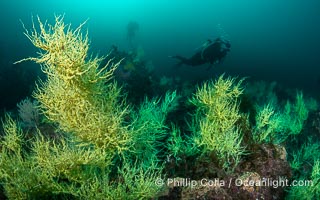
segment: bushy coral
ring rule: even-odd
[[[5,191],[6,196],[10,199],[38,199],[57,198],[68,199],[71,197],[78,199],[147,199],[153,197],[162,191],[163,187],[157,187],[154,183],[155,179],[161,176],[161,171],[155,162],[147,168],[138,163],[125,162],[118,170],[119,176],[117,181],[111,181],[110,172],[112,163],[111,159],[113,155],[100,149],[95,150],[91,148],[80,147],[72,143],[65,138],[56,143],[48,140],[39,133],[30,144],[32,151],[30,152],[23,151],[22,146],[22,141],[23,135],[20,131],[16,123],[8,116],[4,124],[6,134],[1,143],[0,164],[0,179]]]
[[[0,180],[4,189],[6,196],[10,199],[27,199],[31,194],[35,193],[42,193],[42,188],[36,186],[39,186],[40,181],[46,182],[46,178],[39,168],[35,166],[36,163],[32,161],[29,157],[27,159],[25,156],[25,152],[23,148],[24,143],[24,139],[23,134],[19,126],[11,117],[7,115],[5,120],[3,124],[5,134],[0,144]]]
[[[301,146],[301,148],[296,151],[295,150],[292,154],[292,158],[290,162],[291,168],[292,168],[294,172],[299,174],[299,171],[305,171],[302,169],[306,167],[303,166],[307,166],[309,167],[313,165],[316,161],[320,159],[320,143],[315,141],[313,141],[313,139],[309,137],[307,142]]]
[[[276,114],[275,108],[270,104],[266,104],[263,108],[259,108],[257,115],[255,116],[256,124],[255,128],[253,132],[253,139],[258,142],[272,142],[275,136],[274,134],[275,134],[280,125],[281,121],[277,112]]]
[[[40,107],[47,118],[53,122],[57,122],[62,130],[68,132],[75,134],[80,141],[95,145],[96,147],[107,148],[111,151],[117,150],[122,152],[128,139],[125,129],[122,125],[122,117],[126,111],[118,100],[120,93],[119,87],[114,83],[105,84],[111,77],[113,72],[119,63],[112,65],[110,61],[105,67],[98,67],[103,58],[87,58],[89,43],[87,35],[83,36],[81,32],[82,24],[72,32],[70,25],[65,25],[63,21],[63,17],[57,16],[55,26],[43,24],[38,17],[40,28],[39,33],[34,26],[31,34],[26,30],[25,34],[35,46],[41,50],[38,58],[28,58],[23,60],[32,60],[42,65],[42,71],[47,74],[48,79],[39,85],[33,96],[40,102]]]
[[[221,164],[226,168],[230,168],[230,169],[238,164],[241,156],[244,152],[244,148],[241,143],[242,141],[242,136],[241,131],[237,126],[237,122],[241,117],[239,110],[239,102],[238,98],[242,94],[243,90],[241,86],[243,79],[242,79],[237,82],[235,78],[227,77],[226,79],[223,74],[214,82],[205,82],[202,87],[199,87],[193,98],[189,99],[191,103],[196,106],[196,112],[193,116],[193,122],[190,128],[194,134],[193,137],[194,141],[198,147],[202,148],[204,153],[214,152],[217,156]]]
[[[125,116],[130,116],[129,111],[124,99],[120,100],[121,96],[121,89],[116,83],[111,81],[112,75],[119,63],[112,64],[112,59],[103,67],[99,66],[103,58],[91,58],[87,57],[89,45],[87,35],[83,36],[81,32],[82,24],[72,32],[70,25],[63,24],[63,17],[57,15],[55,26],[43,24],[38,17],[40,32],[36,29],[34,24],[31,34],[26,30],[25,34],[36,47],[40,49],[39,57],[24,59],[20,61],[31,60],[41,64],[42,70],[47,76],[47,80],[38,84],[34,96],[40,103],[39,107],[49,121],[57,125],[62,135],[54,140],[49,140],[39,130],[26,142],[19,125],[9,116],[3,124],[5,135],[1,141],[0,150],[0,181],[6,195],[10,199],[42,199],[59,197],[66,199],[70,198],[89,199],[144,199],[155,197],[161,188],[153,185],[155,178],[161,175],[162,168],[154,157],[148,164],[127,158],[128,150],[138,157],[143,149],[150,147],[141,143],[141,148],[129,148],[136,135],[144,136],[152,130],[144,128],[145,124],[136,129],[130,123],[135,124],[141,116],[125,121]],[[169,103],[174,99],[175,93],[171,93],[160,107],[159,113],[151,121],[156,125],[152,131],[164,128],[164,120],[166,115],[161,113],[168,111]],[[113,164],[117,164],[122,167],[117,168]]]
[[[170,159],[174,159],[176,163],[177,163],[182,160],[182,158],[193,156],[198,154],[200,150],[197,145],[197,144],[194,143],[194,138],[184,135],[183,137],[180,130],[176,125],[172,124],[171,132],[170,136],[167,141],[167,145],[166,146],[168,150],[167,161],[168,162],[170,162]]]
[[[254,116],[254,123],[250,124],[249,114],[240,112],[240,97],[243,93],[242,80],[222,75],[216,80],[205,82],[188,101],[191,105],[187,108],[194,109],[190,116],[191,120],[187,122],[188,130],[173,124],[169,126],[167,120],[168,114],[176,109],[178,99],[175,91],[167,92],[163,100],[159,98],[145,99],[137,108],[128,105],[120,87],[112,79],[114,71],[121,62],[113,63],[111,58],[105,66],[99,66],[104,58],[88,56],[89,42],[87,34],[83,35],[81,31],[83,23],[73,31],[70,25],[65,25],[62,16],[56,16],[54,25],[43,24],[38,17],[39,31],[34,26],[30,33],[27,29],[25,34],[34,45],[40,49],[39,57],[24,59],[18,62],[29,60],[39,63],[47,77],[46,81],[39,83],[33,95],[39,103],[39,107],[47,120],[58,127],[60,137],[50,139],[41,131],[35,128],[34,135],[25,135],[17,122],[7,115],[3,123],[4,135],[0,141],[0,183],[8,199],[44,199],[48,198],[77,199],[144,199],[157,198],[164,187],[154,185],[157,179],[165,176],[163,172],[166,165],[183,166],[187,173],[191,171],[192,175],[221,176],[222,180],[229,178],[222,175],[244,166],[245,170],[253,169],[258,176],[274,174],[273,167],[279,169],[286,165],[286,153],[284,149],[279,157],[276,148],[285,149],[274,145],[260,143],[281,143],[291,136],[295,136],[301,132],[310,111],[315,109],[316,104],[303,97],[302,93],[297,93],[295,102],[288,101],[282,110],[277,106],[279,102],[273,94],[267,98],[271,101],[263,106],[256,106],[257,112]],[[294,170],[300,170],[306,162],[312,165],[312,172],[301,178],[310,178],[317,184],[305,190],[314,194],[311,198],[319,198],[319,158],[312,153],[319,151],[319,144],[306,145],[294,155],[291,165]],[[297,198],[306,192],[294,187],[290,192],[291,197]],[[201,162],[204,168],[210,164],[211,170],[207,173],[195,168]],[[251,161],[239,161],[246,156],[247,160],[254,158],[260,167],[253,168]],[[265,90],[273,93],[274,85]],[[255,195],[261,195],[256,189]],[[250,155],[245,153],[251,150]],[[191,160],[196,163],[187,163]],[[264,97],[260,94],[259,99]]]
[[[317,109],[317,104],[312,98],[308,99],[304,98],[302,92],[298,92],[296,95],[295,101],[294,103],[287,101],[283,109],[275,108],[275,105],[267,104],[262,107],[257,106],[257,114],[255,117],[256,125],[253,131],[253,137],[255,141],[260,142],[281,143],[285,141],[288,137],[298,135],[302,131],[304,124],[308,117],[309,112]]]
[[[300,199],[312,200],[320,198],[320,185],[319,187],[320,179],[320,160],[316,160],[312,168],[312,171],[310,175],[301,177],[298,181],[299,185],[293,186],[290,189],[290,191],[287,197],[287,199],[299,200]]]
[[[130,157],[139,160],[146,166],[148,166],[158,158],[160,152],[163,151],[163,147],[162,143],[169,134],[169,127],[167,127],[165,123],[166,117],[170,111],[175,110],[176,92],[167,92],[163,101],[159,98],[154,98],[150,100],[147,98],[143,101],[137,111],[131,113],[132,123],[130,126],[130,135],[132,138],[130,147],[129,152],[133,152],[126,155]]]
[[[294,104],[293,104],[288,101],[287,102],[284,108],[283,114],[282,116],[283,128],[282,132],[287,132],[290,134],[295,135],[300,133],[303,127],[303,125],[306,120],[308,116],[309,110],[307,109],[306,102],[301,91],[296,94],[296,98]]]

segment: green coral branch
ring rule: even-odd
[[[293,136],[300,134],[307,119],[310,111],[316,110],[317,105],[315,101],[311,99],[304,98],[302,92],[297,92],[294,104],[293,102],[287,101],[284,108],[281,110],[277,111],[272,104],[267,104],[262,107],[257,107],[257,114],[255,117],[256,124],[253,130],[253,139],[257,142],[261,143],[263,142],[272,143],[276,143],[278,144],[284,142],[288,137]]]
[[[154,160],[158,160],[159,153],[163,150],[164,147],[162,143],[169,134],[169,129],[165,122],[167,116],[169,112],[175,109],[177,96],[175,91],[173,92],[167,92],[162,102],[160,98],[154,98],[150,100],[147,97],[144,101],[140,106],[137,111],[131,113],[132,122],[130,126],[130,134],[132,138],[130,145],[129,152],[131,152],[128,156],[134,159],[138,159],[144,162],[145,166],[149,166]]]
[[[239,111],[239,103],[238,98],[243,92],[241,85],[244,79],[240,79],[237,83],[235,78],[227,77],[226,79],[223,74],[214,82],[212,81],[204,83],[201,88],[200,86],[192,99],[191,97],[190,101],[194,106],[195,104],[197,110],[193,116],[193,120],[190,128],[193,132],[193,139],[196,145],[203,148],[203,153],[213,152],[217,155],[220,162],[224,168],[232,169],[234,167],[239,163],[241,155],[243,155],[245,150],[241,144],[242,142],[242,137],[241,130],[237,127],[236,122],[240,119],[241,115]]]

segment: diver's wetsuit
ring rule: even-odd
[[[202,65],[206,63],[215,64],[220,63],[225,56],[226,56],[228,51],[230,51],[231,46],[229,42],[230,41],[226,41],[219,38],[217,38],[214,42],[210,42],[204,47],[199,51],[194,54],[191,58],[187,58],[180,56],[172,56],[172,58],[175,58],[181,61],[177,64],[180,65],[184,64],[186,65],[195,66]]]

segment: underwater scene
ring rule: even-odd
[[[181,0],[46,0],[1,0],[0,59],[0,199],[81,199],[96,200],[179,199],[188,200],[198,199],[275,200],[279,199],[318,200],[320,196],[320,0]]]

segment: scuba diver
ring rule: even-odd
[[[139,29],[139,25],[138,23],[134,21],[130,21],[127,25],[127,39],[129,43],[129,47],[132,48],[134,48],[135,44],[134,46],[134,41],[137,33]]]
[[[183,64],[185,65],[196,66],[202,65],[207,63],[211,64],[209,68],[214,65],[222,62],[222,61],[230,50],[231,46],[229,41],[221,39],[222,38],[217,38],[213,43],[211,40],[207,40],[202,46],[200,50],[195,53],[192,57],[188,58],[187,58],[180,56],[171,56],[169,57],[177,59],[180,61],[177,65],[180,66]]]

